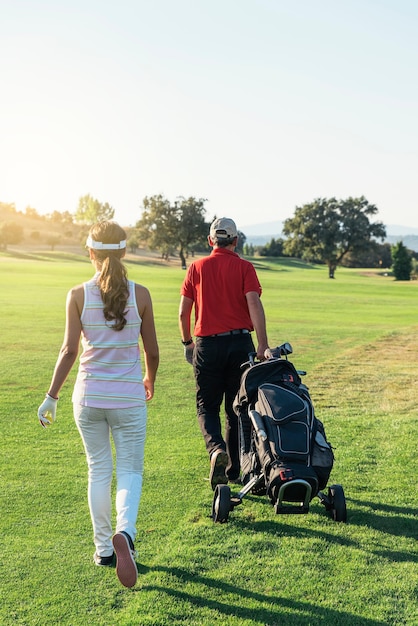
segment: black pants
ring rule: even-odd
[[[250,333],[244,334],[213,337],[196,337],[194,359],[194,370],[196,381],[196,393],[197,417],[209,456],[217,449],[225,449],[229,456],[229,464],[226,471],[228,478],[232,480],[238,478],[240,471],[239,436],[238,419],[232,407],[235,396],[239,388],[242,371],[240,365],[248,360],[248,353],[256,351]],[[220,415],[221,407],[223,400],[225,409],[225,438],[223,438]]]

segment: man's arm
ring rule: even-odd
[[[258,345],[257,348],[257,358],[260,360],[264,360],[264,352],[268,347],[268,343],[266,327],[266,321],[264,309],[258,293],[254,291],[251,291],[246,294],[247,303],[251,319],[256,333]]]
[[[192,336],[191,338],[190,323],[191,313],[193,306],[193,300],[183,295],[181,297],[179,309],[179,327],[182,341],[184,348],[184,354],[186,361],[193,366],[193,358],[195,345]]]
[[[190,324],[191,314],[193,306],[193,300],[183,295],[182,295],[180,300],[179,313],[179,327],[182,341],[188,341],[191,337]]]

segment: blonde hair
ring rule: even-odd
[[[98,249],[94,249],[94,257],[97,263],[100,274],[97,281],[100,291],[104,307],[103,312],[106,322],[112,322],[111,328],[116,331],[122,330],[125,326],[127,321],[125,316],[127,312],[126,307],[129,294],[127,271],[121,260],[125,252],[125,249],[106,250]],[[113,221],[102,221],[93,225],[89,232],[90,237],[95,241],[110,244],[117,244],[121,241],[126,240],[126,233],[123,228]]]

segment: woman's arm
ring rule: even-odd
[[[140,285],[135,285],[136,294],[136,298],[139,312],[142,320],[141,329],[141,336],[143,345],[145,370],[143,380],[146,396],[146,400],[152,399],[154,392],[154,385],[159,364],[159,349],[156,334],[152,302],[149,290]]]
[[[57,398],[62,387],[78,355],[81,330],[81,322],[80,317],[83,306],[84,296],[83,286],[79,286],[74,288],[68,293],[66,303],[66,320],[64,338],[55,367],[48,393],[52,398]]]

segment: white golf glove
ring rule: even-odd
[[[193,341],[192,343],[184,347],[184,355],[186,360],[189,364],[193,365],[193,357],[195,345]]]
[[[39,406],[38,411],[38,418],[41,425],[44,428],[52,424],[56,417],[56,411],[58,399],[56,399],[47,394],[43,403]]]

